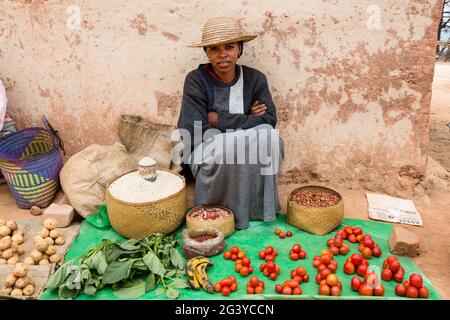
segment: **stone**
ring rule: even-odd
[[[68,227],[71,223],[73,219],[74,215],[74,209],[72,206],[64,204],[59,204],[53,203],[45,210],[43,214],[45,219],[49,218],[53,218],[58,222],[57,227],[61,228]]]
[[[389,243],[390,249],[393,254],[404,256],[406,255],[410,257],[415,257],[418,253],[418,251],[420,240],[418,236],[412,232],[408,230],[406,226],[402,225],[394,225],[391,233],[389,239]]]
[[[41,208],[36,206],[32,206],[30,209],[30,213],[34,216],[37,216],[42,214],[42,210]]]

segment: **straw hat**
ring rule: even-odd
[[[219,17],[208,20],[205,24],[202,31],[202,39],[201,43],[195,44],[190,45],[189,47],[203,47],[241,41],[246,42],[254,39],[258,36],[252,35],[244,34],[241,26],[240,21],[230,17]]]

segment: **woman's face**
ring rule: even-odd
[[[206,50],[206,53],[212,65],[217,72],[223,74],[227,74],[231,72],[234,72],[239,53],[239,46],[237,42],[233,43],[229,43],[220,45],[209,46]]]

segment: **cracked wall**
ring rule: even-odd
[[[279,117],[278,128],[286,146],[281,182],[318,182],[381,190],[396,193],[397,189],[414,189],[421,180],[426,167],[428,136],[428,121],[434,65],[435,39],[443,0],[401,1],[296,1],[252,3],[248,1],[209,1],[206,7],[202,1],[74,1],[0,1],[0,76],[6,84],[9,101],[9,112],[21,127],[40,125],[40,116],[46,114],[52,124],[60,130],[70,155],[93,143],[108,144],[114,140],[120,113],[135,113],[156,122],[175,124],[178,116],[184,78],[188,71],[207,61],[203,50],[187,48],[188,44],[199,40],[206,17],[225,15],[242,17],[242,22],[247,31],[259,36],[244,46],[244,54],[238,62],[260,69],[267,75]]]

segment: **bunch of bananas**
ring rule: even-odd
[[[187,262],[186,267],[186,272],[188,276],[189,283],[191,288],[195,290],[199,290],[201,288],[210,293],[214,293],[214,288],[208,277],[206,273],[206,268],[213,265],[213,262],[207,258],[203,256],[198,256],[193,258],[192,258]]]

